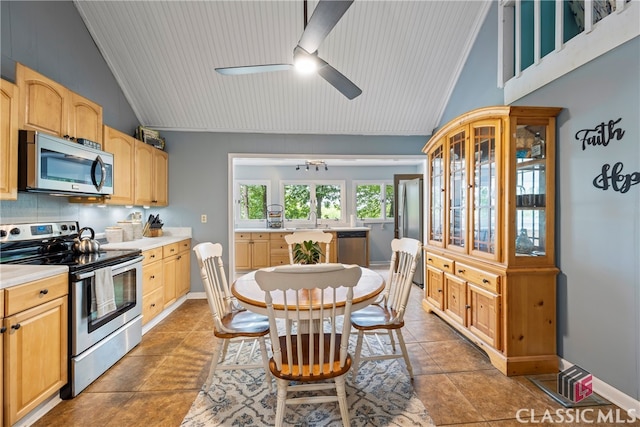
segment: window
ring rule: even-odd
[[[636,0],[500,0],[498,20],[499,24],[498,87],[504,87],[504,103],[509,104],[639,35],[640,27],[637,23],[640,6]]]
[[[328,220],[344,221],[344,214],[343,210],[344,202],[344,181],[319,181],[317,182],[283,182],[284,207],[285,219],[293,221],[300,220],[308,220],[312,219],[311,211],[317,215],[317,221]]]
[[[235,218],[237,223],[246,222],[266,221],[266,212],[270,197],[270,185],[269,181],[237,181],[235,190],[236,200]]]
[[[356,217],[362,220],[383,220],[381,221],[393,220],[394,216],[394,193],[393,184],[389,182],[381,182],[359,182],[355,183],[355,195]]]

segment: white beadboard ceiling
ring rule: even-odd
[[[161,130],[180,130],[298,134],[407,135],[430,135],[436,126],[473,42],[486,15],[490,1],[468,0],[378,1],[356,0],[318,50],[319,55],[362,89],[363,94],[350,101],[317,75],[301,76],[292,71],[224,77],[213,70],[218,67],[292,62],[292,53],[303,31],[303,1],[76,1],[75,5],[142,125]],[[311,0],[308,4],[310,18],[316,2]]]

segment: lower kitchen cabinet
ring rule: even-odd
[[[3,420],[4,426],[11,426],[47,399],[59,392],[60,388],[66,384],[68,379],[68,274],[54,276],[5,289],[5,310],[3,342],[4,358],[3,363],[4,379]]]
[[[167,307],[176,301],[178,298],[187,293],[190,285],[190,239],[163,246],[164,286],[164,307]]]
[[[262,232],[254,233],[235,233],[235,270],[250,270],[262,268],[270,266],[270,233]]]
[[[162,256],[163,248],[159,247],[143,251],[144,258],[142,270],[143,272],[143,305],[142,309],[143,317],[142,321],[143,325],[147,323],[160,313],[164,307],[163,270],[164,272]]]

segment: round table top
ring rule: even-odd
[[[241,305],[251,311],[266,314],[265,294],[258,285],[255,279],[255,270],[238,278],[231,286],[231,291]],[[360,309],[374,302],[380,293],[384,290],[385,284],[384,278],[378,273],[365,267],[361,267],[362,273],[360,280],[354,288],[354,294],[352,304],[352,311]],[[275,310],[280,310],[284,308],[283,298],[282,293],[272,293],[273,301]],[[344,307],[346,300],[346,288],[338,288],[338,297],[339,301],[338,306]],[[319,297],[315,296],[311,299],[318,301]],[[292,298],[288,298],[288,301],[296,301]],[[304,307],[304,301],[300,303]]]

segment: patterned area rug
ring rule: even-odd
[[[347,377],[347,394],[350,408],[351,426],[431,426],[435,425],[421,402],[415,394],[403,361],[399,359],[364,363],[359,368],[355,384],[350,373]],[[186,427],[213,426],[271,426],[275,424],[276,384],[273,380],[273,392],[269,392],[264,380],[264,372],[260,369],[246,370],[216,371],[213,384],[209,391],[201,390],[182,423]],[[287,405],[284,424],[294,426],[342,426],[339,408],[337,402],[321,404]],[[351,335],[350,352],[355,350],[355,336]],[[257,353],[254,358],[259,361],[261,357]],[[365,345],[363,353],[368,351]]]

